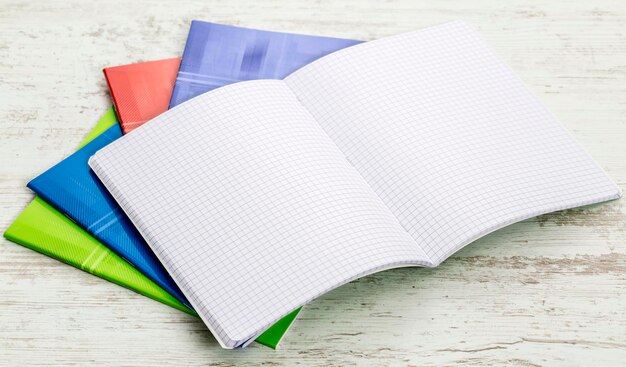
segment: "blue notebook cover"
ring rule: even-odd
[[[324,55],[360,42],[349,40],[263,31],[194,21],[191,27],[174,93],[176,102],[173,106],[206,91],[237,81],[259,78],[282,78],[298,68]],[[106,189],[88,167],[88,159],[98,150],[122,136],[121,129],[116,125],[72,155],[31,181],[27,186],[85,229],[92,235],[128,261],[166,290],[184,303],[190,305],[141,236]],[[182,70],[195,70],[192,76]]]
[[[127,217],[95,175],[90,169],[87,163],[89,158],[98,150],[122,136],[120,125],[115,124],[82,148],[28,183],[28,187],[34,191],[46,201],[58,209],[84,228],[93,236],[124,258],[160,286],[188,306],[190,306],[179,289]]]
[[[354,40],[304,35],[266,31],[204,22],[194,20],[191,25],[178,74],[170,103],[171,108],[191,98],[216,88],[239,81],[258,79],[282,79],[303,66],[321,57],[333,52],[363,42]]]

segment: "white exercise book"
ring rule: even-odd
[[[454,22],[349,47],[313,62],[283,80],[248,81],[223,87],[195,98],[163,114],[96,153],[88,163],[133,222],[223,347],[232,348],[244,346],[283,316],[333,288],[370,273],[402,266],[435,266],[472,241],[506,225],[544,213],[619,198],[620,191],[474,30],[464,23]]]

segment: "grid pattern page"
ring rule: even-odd
[[[239,83],[215,90],[184,103],[163,114],[99,151],[90,159],[90,165],[131,219],[208,326],[225,347],[238,347],[296,308],[330,289],[359,276],[389,267],[413,264],[429,265],[427,258],[386,207],[282,81],[265,80]]]
[[[569,136],[560,125],[470,27],[461,22],[453,22],[419,31],[370,42],[339,51],[308,65],[286,78],[287,84],[416,241],[437,264],[473,240],[510,223],[547,212],[618,198],[619,190]]]

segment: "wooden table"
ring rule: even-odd
[[[583,365],[624,365],[626,361],[626,200],[546,215],[505,228],[467,247],[435,270],[410,268],[382,272],[341,287],[306,306],[277,352],[258,345],[237,351],[222,350],[199,320],[5,240],[0,243],[0,365],[87,365],[199,364],[338,365],[363,364],[388,365],[501,364],[526,366]],[[24,187],[28,180],[68,155],[111,103],[101,71],[102,67],[180,55],[192,18],[281,31],[337,36],[369,40],[456,19],[470,21],[503,57],[622,189],[626,189],[626,5],[625,1],[533,2],[494,1],[442,2],[385,1],[315,2],[201,1],[185,4],[174,2],[108,0],[100,2],[3,0],[0,5],[0,90],[1,212],[0,227],[3,231],[34,195]]]

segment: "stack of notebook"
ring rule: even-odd
[[[38,196],[4,233],[8,239],[188,313],[199,316],[224,348],[244,347],[253,341],[275,348],[296,317],[301,306],[333,288],[376,271],[403,266],[435,266],[472,241],[506,225],[547,212],[619,198],[619,190],[470,26],[458,21],[370,42],[273,32],[193,21],[182,57],[104,68],[104,72],[114,104],[74,153],[27,184]]]

